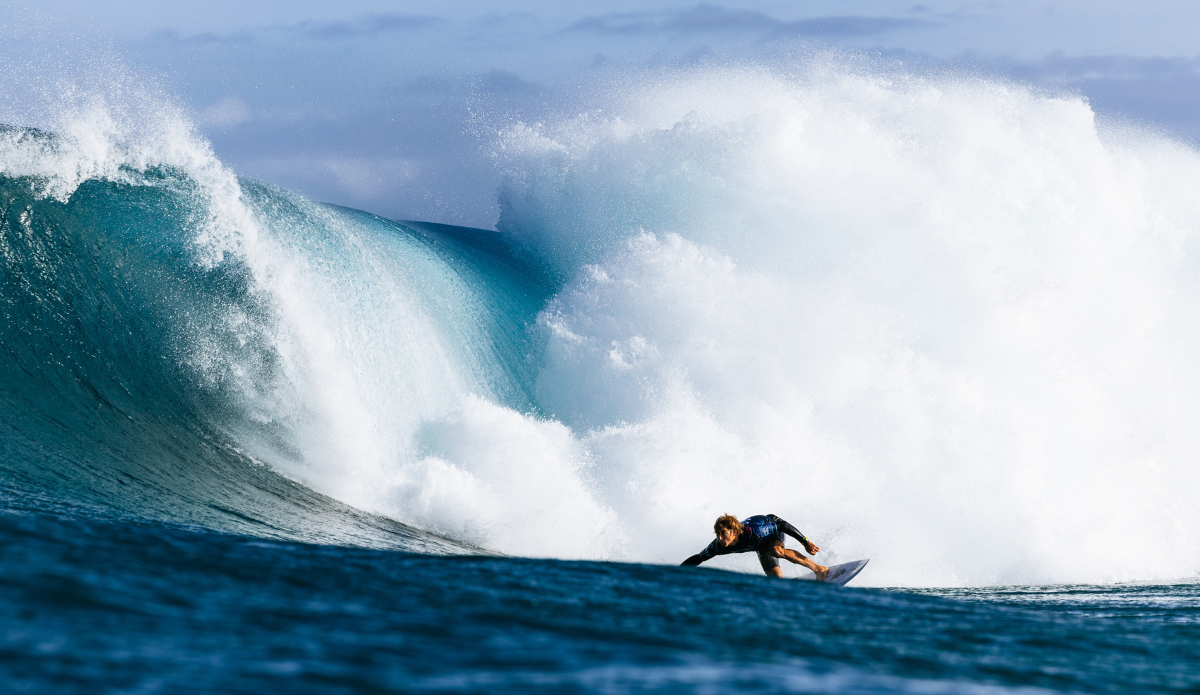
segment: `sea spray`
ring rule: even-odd
[[[4,238],[10,377],[4,388],[6,467],[15,479],[145,514],[268,535],[371,545],[380,539],[291,480],[338,500],[464,542],[507,553],[675,563],[700,548],[716,514],[778,513],[818,540],[828,561],[873,557],[868,583],[907,585],[1136,580],[1194,575],[1200,568],[1193,420],[1198,411],[1195,247],[1200,159],[1187,147],[1134,130],[1099,127],[1085,101],[982,79],[881,72],[827,61],[786,69],[695,70],[666,78],[634,77],[561,122],[503,127],[496,141],[503,175],[499,229],[519,260],[508,257],[495,233],[394,223],[239,179],[219,163],[180,112],[146,101],[71,97],[52,134],[5,130],[0,163],[10,200]],[[757,572],[750,557],[715,564]]]
[[[545,294],[486,232],[399,225],[364,213],[312,203],[271,186],[239,179],[219,162],[179,110],[119,81],[109,93],[64,95],[53,133],[9,126],[0,135],[0,170],[5,216],[3,230],[6,372],[3,394],[5,467],[8,477],[131,513],[246,532],[322,541],[432,547],[414,535],[313,495],[292,481],[366,510],[514,552],[573,556],[605,554],[579,538],[598,535],[609,518],[581,486],[579,459],[549,455],[539,473],[564,483],[549,503],[576,512],[560,533],[493,538],[480,523],[531,524],[545,507],[519,495],[500,496],[494,515],[464,506],[461,495],[451,512],[476,525],[435,522],[421,505],[408,503],[414,464],[431,465],[440,451],[435,424],[489,407],[536,430],[556,427],[517,413],[530,411],[527,331]],[[477,467],[464,473],[490,481]]]
[[[1099,125],[1083,98],[1040,95],[1018,85],[973,78],[879,74],[819,62],[791,73],[756,69],[703,71],[625,86],[600,108],[558,123],[511,126],[498,141],[507,179],[499,228],[566,285],[540,318],[548,358],[537,383],[540,403],[575,428],[594,460],[599,495],[631,528],[629,558],[674,562],[699,548],[715,515],[775,512],[796,523],[825,547],[831,561],[873,556],[872,582],[887,584],[976,584],[1129,580],[1190,576],[1200,570],[1196,416],[1200,414],[1200,384],[1191,363],[1200,346],[1196,323],[1196,232],[1200,227],[1200,158],[1192,149],[1145,133]]]

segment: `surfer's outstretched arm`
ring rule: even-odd
[[[775,515],[766,515],[772,519],[778,529],[784,533],[791,536],[800,542],[803,547],[811,554],[817,554],[821,549],[808,539],[795,527],[785,520]]]
[[[732,534],[728,534],[723,538],[718,534],[719,537],[707,546],[700,552],[686,559],[680,566],[695,566],[717,555],[724,554],[729,551],[725,548],[737,537]]]

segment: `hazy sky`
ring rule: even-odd
[[[579,89],[627,73],[702,62],[797,60],[825,48],[862,53],[924,69],[954,66],[1087,96],[1101,116],[1129,116],[1195,142],[1200,135],[1200,2],[946,2],[894,3],[873,1],[662,3],[640,1],[574,2],[265,2],[221,0],[186,4],[118,1],[2,3],[5,65],[22,65],[22,77],[0,78],[7,91],[6,120],[19,120],[32,82],[66,73],[83,83],[96,77],[71,66],[99,52],[114,55],[133,72],[161,86],[190,111],[222,160],[241,174],[263,179],[318,199],[365,209],[390,217],[490,226],[494,221],[494,172],[486,155],[487,135],[480,122],[496,117],[534,119],[580,104]]]

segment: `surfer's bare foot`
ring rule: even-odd
[[[817,581],[824,581],[828,573],[828,567],[822,566],[818,566],[818,568],[813,570]]]

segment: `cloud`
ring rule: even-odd
[[[526,29],[537,30],[540,25],[540,21],[535,13],[527,12],[490,12],[467,22],[474,27],[492,31],[499,29]]]
[[[205,108],[201,115],[201,122],[211,125],[228,127],[238,125],[251,120],[252,116],[245,102],[235,97],[226,97]]]
[[[848,38],[873,35],[895,30],[909,28],[922,28],[932,26],[930,21],[881,17],[829,16],[783,23],[777,33],[796,33],[804,36],[841,37]]]
[[[443,24],[447,21],[437,17],[425,15],[391,14],[371,15],[353,22],[338,22],[326,23],[306,22],[290,27],[290,30],[308,38],[323,40],[332,40],[373,36],[385,33],[419,31]]]
[[[760,32],[776,28],[781,22],[761,12],[741,10],[730,10],[717,6],[701,5],[690,9],[625,13],[612,13],[604,15],[587,17],[564,28],[565,32],[586,32],[630,35],[668,32],[685,34],[698,33],[727,33]]]
[[[811,18],[789,22],[780,20],[761,12],[746,10],[733,10],[713,5],[699,5],[689,9],[626,13],[613,13],[585,18],[566,27],[563,32],[585,32],[622,35],[634,35],[670,33],[685,35],[748,33],[850,38],[877,34],[898,29],[931,26],[929,21],[888,17],[833,16]]]
[[[1071,80],[1106,79],[1163,79],[1194,78],[1200,75],[1200,59],[1180,57],[1142,57],[1122,55],[1088,55],[1070,58],[1058,52],[1031,66],[1041,73],[1060,75]]]
[[[413,160],[394,158],[328,157],[321,162],[340,186],[356,198],[369,199],[380,197],[395,188],[403,185],[419,173],[419,165]]]
[[[207,32],[185,35],[173,30],[155,32],[152,37],[161,41],[178,44],[194,45],[245,43],[270,35],[290,37],[299,37],[317,40],[340,40],[372,37],[387,33],[420,31],[449,24],[448,20],[426,15],[394,14],[378,14],[351,21],[325,22],[306,21],[294,24],[270,24],[253,27],[226,34]]]
[[[253,34],[247,31],[240,31],[228,34],[219,34],[212,32],[205,32],[194,34],[184,35],[174,30],[163,30],[150,35],[150,39],[159,41],[187,46],[246,43],[253,40]]]
[[[493,70],[477,76],[474,81],[475,89],[490,93],[521,94],[539,94],[545,91],[544,87],[538,83],[523,79],[515,73],[503,70]]]
[[[367,157],[348,155],[290,155],[278,157],[265,157],[247,161],[247,166],[254,174],[268,180],[284,182],[295,188],[337,193],[339,199],[352,203],[375,202],[380,198],[396,194],[397,190],[411,185],[422,169],[418,160],[390,157]]]

